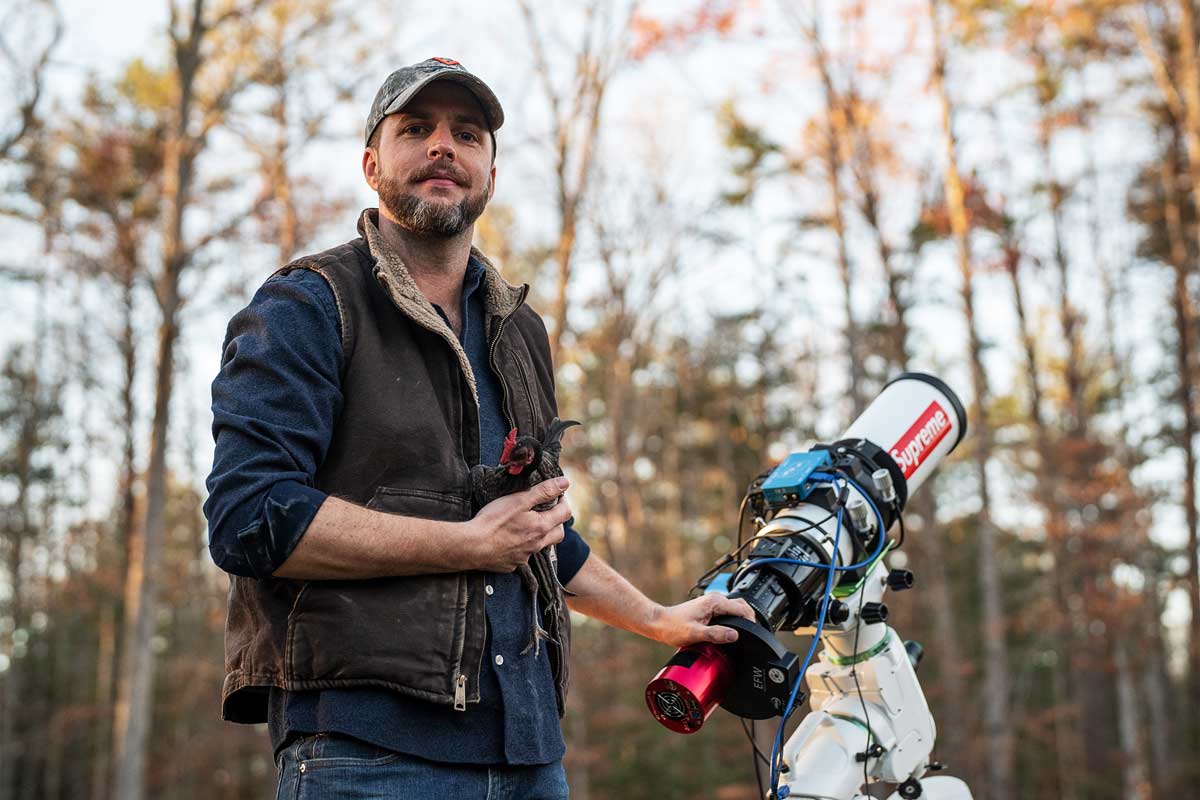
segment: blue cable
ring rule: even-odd
[[[793,710],[806,671],[812,659],[822,631],[828,604],[833,586],[833,579],[837,570],[834,566],[830,565],[815,565],[826,570],[828,574],[818,614],[815,632],[782,716],[772,748],[771,765],[771,792],[780,800],[788,795],[779,795],[778,784],[779,772],[777,767],[785,726]],[[840,537],[844,507],[839,507],[837,514],[837,523],[833,543],[833,552],[836,554]]]
[[[852,571],[868,566],[878,559],[882,552],[886,541],[883,517],[868,493],[853,480],[843,475],[832,475],[824,473],[814,473],[811,477],[821,480],[827,480],[835,484],[838,479],[854,487],[872,508],[878,524],[879,540],[873,553],[867,559],[856,564],[839,567],[832,564],[837,554],[845,506],[838,508],[831,563],[825,564],[782,558],[767,558],[754,560],[747,567],[769,562],[798,564],[828,571],[826,583],[818,613],[815,632],[784,711],[772,748],[771,769],[771,792],[780,800],[787,797],[787,793],[781,794],[778,785],[779,772],[777,762],[779,758],[786,723],[794,709],[802,681],[814,654],[822,632],[828,604],[832,591],[834,575],[840,571]]]
[[[872,554],[865,560],[854,564],[833,567],[835,571],[853,571],[867,567],[879,558],[887,540],[883,534],[884,522],[882,515],[868,493],[852,479],[842,475],[831,475],[823,473],[813,473],[811,477],[832,482],[842,480],[855,488],[870,506],[875,514],[880,533],[878,542]],[[784,563],[805,566],[812,568],[829,569],[828,565],[814,562],[778,557],[768,557],[751,560],[746,566],[735,573],[729,583],[731,587],[754,566],[769,563]],[[834,554],[836,558],[836,538],[835,540]],[[839,526],[841,513],[839,509]]]

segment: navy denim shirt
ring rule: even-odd
[[[254,353],[253,363],[270,365],[270,376],[250,370],[234,374],[220,373],[213,384],[215,454],[205,511],[209,521],[211,555],[220,567],[238,575],[267,577],[288,557],[327,495],[312,486],[314,475],[327,450],[341,402],[339,379],[342,358],[339,320],[333,295],[323,278],[308,269],[268,279],[247,308],[231,321],[228,337],[238,337],[239,354]],[[481,670],[481,701],[462,712],[385,690],[371,688],[294,692],[271,689],[268,727],[276,753],[297,735],[335,731],[388,749],[438,761],[479,764],[540,764],[556,762],[565,753],[546,648],[521,654],[528,641],[532,599],[516,574],[489,574],[486,610],[488,638]],[[502,409],[501,385],[489,366],[481,291],[484,267],[473,260],[468,265],[461,302],[462,342],[476,379],[480,405],[481,457],[484,463],[498,463],[507,429]],[[568,521],[559,552],[559,579],[568,583],[586,559],[590,549]],[[246,551],[236,533],[262,522],[265,515],[275,536],[264,550]]]

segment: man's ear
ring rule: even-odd
[[[378,158],[378,154],[375,148],[368,147],[364,149],[362,159],[362,169],[364,177],[368,185],[373,191],[378,192],[379,167]]]
[[[488,200],[490,201],[494,195],[495,187],[496,169],[493,163],[490,169],[490,178],[488,184]]]

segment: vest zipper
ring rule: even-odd
[[[466,686],[467,676],[460,673],[456,681],[456,686],[454,698],[454,705],[453,707],[455,711],[466,711]]]
[[[502,391],[503,409],[509,429],[515,427],[515,418],[511,408],[508,387],[504,377],[496,366],[495,356],[504,325],[516,312],[523,303],[528,292],[528,286],[525,286],[515,308],[510,313],[499,320],[489,348],[489,365],[494,375],[498,378]]]
[[[515,427],[515,419],[510,407],[508,388],[504,378],[496,366],[495,355],[504,324],[517,311],[516,309],[499,321],[489,349],[489,365],[501,384],[504,411],[509,428]],[[548,642],[547,649],[551,664],[556,693],[561,693],[562,670],[561,639],[563,633],[558,623],[557,615],[555,611],[555,631],[557,635],[552,642]],[[531,403],[533,398],[523,367],[517,360],[518,373]],[[528,292],[528,286],[525,286],[517,306],[518,310]],[[532,601],[537,604],[536,595]],[[465,675],[461,678],[465,682]]]
[[[499,320],[489,348],[489,366],[498,379],[502,390],[503,410],[510,428],[514,426],[513,415],[509,407],[508,391],[504,378],[496,368],[495,355],[499,340],[505,323],[513,315],[523,302],[528,292],[527,285],[523,290],[516,307],[510,313]],[[466,690],[467,676],[460,671],[456,680],[453,709],[459,712],[466,711]],[[461,659],[458,664],[458,670],[462,669]],[[480,449],[483,442],[479,441]]]

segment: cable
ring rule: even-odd
[[[785,538],[817,528],[834,518],[836,512],[830,512],[823,519],[812,521],[806,520],[807,525],[799,529],[783,529],[774,533],[759,533],[742,543],[734,551],[729,551],[728,556],[735,560],[745,548],[760,540],[778,538]]]
[[[828,573],[825,587],[818,612],[816,628],[809,649],[801,666],[796,681],[783,712],[772,748],[771,761],[770,790],[773,797],[779,798],[778,782],[779,770],[776,762],[782,759],[782,739],[786,724],[794,708],[805,673],[815,652],[823,627],[829,600],[831,596],[836,569],[832,563],[828,565],[817,565]],[[841,533],[844,506],[839,506],[836,517],[837,521],[833,544],[833,551],[836,555]]]
[[[743,542],[744,511],[750,497],[745,495],[739,508],[738,535],[738,546],[720,557],[714,566],[700,576],[689,591],[689,595],[706,587],[705,581],[733,563],[745,548],[764,538],[782,538],[804,532],[822,526],[835,515],[831,510],[823,519],[808,522],[806,526],[798,530],[781,531],[776,534],[757,534]],[[850,477],[840,472],[836,473],[814,472],[809,477],[819,480],[826,480],[832,483],[841,480],[856,489],[870,506],[876,517],[879,533],[875,549],[867,560],[854,564],[836,567],[839,572],[853,571],[868,566],[881,555],[885,541],[883,516],[867,492]],[[729,583],[730,588],[755,565],[762,563],[788,563],[824,569],[825,565],[796,560],[778,559],[755,559],[735,572]],[[903,524],[897,509],[897,516]]]
[[[743,529],[745,521],[745,512],[749,499],[749,494],[745,494],[739,506],[737,531],[737,541],[739,548],[743,540]]]
[[[758,534],[740,543],[735,549],[728,551],[720,557],[714,566],[700,576],[688,593],[707,587],[705,580],[713,576],[732,563],[736,562],[741,552],[751,545],[763,539],[784,538],[822,526],[836,515],[831,512],[822,519],[808,522],[807,526],[796,530],[786,529],[776,533]],[[729,584],[732,588],[733,581]]]
[[[770,796],[782,800],[778,785],[782,770],[782,740],[786,724],[794,710],[800,688],[821,636],[836,573],[856,571],[873,565],[884,552],[887,540],[883,516],[869,494],[849,476],[839,470],[835,473],[813,472],[809,478],[828,481],[836,487],[838,480],[843,483],[838,495],[836,516],[833,511],[820,521],[810,523],[802,530],[755,536],[742,543],[742,529],[745,499],[739,512],[738,547],[721,560],[717,569],[711,570],[701,580],[729,563],[747,546],[760,539],[799,533],[822,525],[835,515],[837,523],[834,534],[830,562],[826,564],[778,557],[753,559],[736,571],[730,581],[730,586],[736,585],[748,571],[769,563],[789,563],[828,571],[817,615],[814,634],[783,712],[773,744],[770,760]],[[873,510],[878,527],[877,543],[872,553],[859,563],[841,566],[836,565],[844,512],[847,487],[853,487]],[[867,748],[863,762],[864,791],[869,783],[869,756],[872,737],[869,715],[855,665],[851,665],[851,673],[863,712],[867,733]],[[865,599],[865,582],[859,589],[858,622],[855,629],[853,652],[857,652],[861,627],[861,614]],[[903,518],[897,503],[892,503],[902,532],[897,547],[904,541]],[[758,759],[763,757],[751,732],[746,730]],[[756,779],[759,779],[757,759],[755,765]],[[759,780],[760,797],[763,791]]]
[[[882,553],[887,539],[883,534],[884,521],[881,513],[868,494],[854,480],[842,475],[831,475],[824,473],[813,473],[811,477],[832,482],[842,480],[854,487],[867,502],[875,513],[880,533],[875,549],[865,560],[849,565],[832,567],[834,571],[843,572],[855,571],[871,565]],[[736,572],[730,582],[731,586],[735,584],[750,570],[767,563],[785,563],[821,569],[830,569],[829,565],[814,562],[776,557],[753,559]],[[837,541],[835,537],[832,560],[836,560]],[[838,530],[840,534],[841,513],[844,507],[839,507],[838,517],[839,523]]]
[[[851,673],[862,709],[867,733],[867,753],[871,751],[872,736],[868,711],[857,674],[857,662],[851,665]],[[861,615],[864,603],[866,585],[861,586],[859,590],[858,618],[856,624],[852,651],[857,655],[858,651],[859,637],[862,625]],[[863,787],[866,792],[869,783],[868,766],[869,757],[864,754],[863,765]]]
[[[759,748],[755,738],[754,721],[750,721],[748,726],[746,718],[739,718],[743,729],[750,742],[753,752],[756,757],[754,761],[754,769],[758,791],[758,797],[762,797],[764,793],[763,789],[761,772],[759,768],[759,760],[769,766],[768,758]]]

